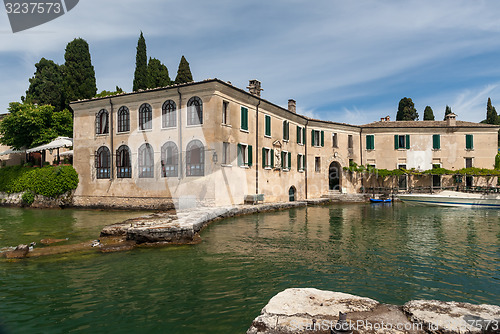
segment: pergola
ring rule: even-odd
[[[58,164],[60,161],[60,156],[59,149],[65,147],[71,147],[73,146],[73,142],[72,138],[66,137],[57,137],[57,138],[47,144],[46,144],[26,150],[26,153],[41,152],[48,150],[53,151],[51,150],[57,149],[57,158]],[[43,161],[42,164],[43,166]]]

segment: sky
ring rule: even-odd
[[[23,32],[12,33],[5,9],[0,7],[0,113],[6,113],[9,102],[20,100],[27,90],[37,62],[44,57],[62,65],[66,44],[76,38],[84,38],[89,44],[99,90],[114,90],[117,85],[129,93],[132,89],[137,41],[141,30],[146,38],[148,57],[157,58],[168,67],[171,79],[175,78],[179,61],[183,54],[189,62],[195,81],[216,77],[244,89],[251,78],[262,81],[262,98],[286,108],[288,99],[296,99],[298,113],[318,119],[354,124],[365,124],[389,115],[394,121],[400,98],[411,97],[422,120],[426,105],[432,106],[437,121],[442,119],[447,104],[460,120],[478,122],[485,119],[487,98],[491,97],[494,107],[500,101],[500,0],[404,0],[308,0],[257,0],[249,1],[227,0],[148,0],[144,1],[122,0],[81,0],[75,8],[59,18]]]

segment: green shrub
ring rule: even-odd
[[[78,175],[72,166],[48,166],[41,168],[29,168],[17,166],[2,168],[0,171],[0,191],[10,193],[16,193],[30,190],[35,194],[39,194],[48,197],[54,198],[69,191],[76,189],[78,182]]]
[[[497,170],[500,170],[500,151],[495,157],[495,167],[493,167]]]
[[[28,205],[26,206],[31,206],[31,205],[34,201],[35,194],[31,190],[27,190],[22,196],[22,200],[23,204]]]

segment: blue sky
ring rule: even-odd
[[[485,119],[487,98],[491,96],[493,105],[500,104],[500,3],[494,0],[399,1],[395,0],[362,1],[319,0],[313,1],[286,0],[246,1],[224,0],[184,0],[112,1],[82,0],[74,9],[56,20],[20,33],[12,34],[5,10],[0,9],[0,113],[5,113],[9,102],[21,100],[35,71],[34,65],[42,56],[63,64],[65,44],[77,37],[84,38],[89,43],[99,91],[112,90],[117,85],[130,93],[132,85],[137,41],[141,29],[146,37],[148,56],[160,59],[169,69],[171,78],[175,78],[180,57],[185,54],[196,81],[214,77],[230,82],[237,87],[246,88],[249,78],[262,81],[264,98],[285,108],[290,97],[296,100],[298,112],[314,118],[356,124],[365,124],[387,115],[395,119],[398,102],[403,97],[412,97],[421,119],[426,105],[432,106],[436,119],[442,119],[446,105],[450,106],[460,120],[479,121]]]

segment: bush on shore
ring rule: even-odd
[[[76,189],[79,181],[78,175],[72,166],[48,166],[41,168],[33,168],[16,166],[6,167],[0,169],[0,192],[13,193],[26,192],[30,192],[52,198],[54,198],[67,192]]]

